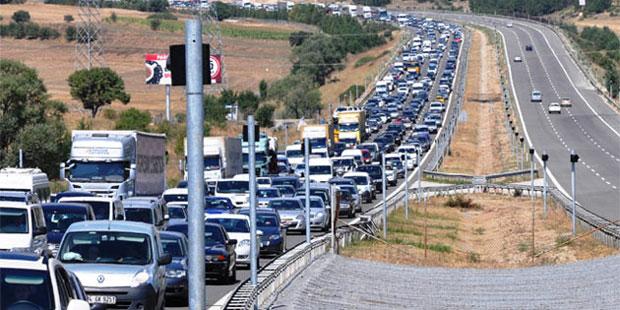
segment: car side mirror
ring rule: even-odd
[[[47,228],[44,226],[40,226],[39,228],[38,226],[34,232],[35,237],[36,236],[40,235],[44,235],[47,234]]]
[[[90,305],[87,301],[76,299],[74,299],[70,301],[67,307],[67,310],[90,310]]]
[[[228,245],[235,245],[237,244],[237,240],[235,239],[228,239],[227,244]]]
[[[136,164],[131,164],[130,167],[129,174],[129,178],[131,179],[135,179],[136,168]]]
[[[260,236],[264,235],[263,231],[259,230],[256,231],[256,232],[258,236]]]
[[[172,259],[171,255],[166,253],[167,254],[162,254],[158,259],[157,261],[158,265],[162,266],[167,265],[171,263]]]
[[[170,215],[169,214],[165,214],[164,217],[164,221],[166,221],[170,219]]]

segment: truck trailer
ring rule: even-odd
[[[166,188],[166,138],[164,134],[154,134],[135,131],[91,131],[73,130],[70,157],[67,162],[60,165],[60,178],[68,182],[68,191],[87,191],[103,197],[117,197],[121,199],[134,196],[160,196]]]
[[[203,144],[204,172],[204,177],[205,181],[227,178],[232,178],[234,175],[242,173],[242,156],[241,139],[229,137],[218,136],[216,137],[204,137]],[[184,165],[184,176],[187,181],[187,165]],[[187,159],[187,140],[185,139],[184,145],[185,153]]]

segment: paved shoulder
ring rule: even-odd
[[[442,308],[537,309],[545,308],[578,309],[615,309],[620,302],[620,283],[616,278],[620,271],[620,256],[557,266],[549,266],[519,269],[504,269],[500,270],[429,268],[395,265],[351,259],[338,256],[326,255],[318,260],[301,274],[297,278],[293,283],[282,292],[271,307],[279,309],[432,309]]]

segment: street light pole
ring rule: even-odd
[[[310,227],[310,180],[309,163],[310,143],[307,137],[304,140],[305,176],[305,221],[306,243],[310,243],[311,236]]]
[[[418,173],[417,178],[418,178],[417,187],[417,198],[418,204],[420,203],[421,189],[421,168],[419,164],[420,162],[420,150],[418,146],[416,149],[416,168],[418,169]]]
[[[385,154],[382,154],[382,188],[383,210],[383,235],[384,239],[387,239],[387,212],[386,191],[386,173]]]
[[[549,159],[549,155],[545,152],[542,154],[543,166],[543,214],[546,219],[547,211],[547,185],[548,187],[547,180],[547,160]]]
[[[534,148],[530,148],[529,150],[530,158],[531,165],[530,165],[531,187],[530,191],[532,210],[532,255],[536,254],[535,253],[535,210],[534,189],[534,163],[533,159],[534,153],[535,152]]]
[[[405,210],[405,218],[409,220],[409,212],[408,208],[409,194],[408,175],[408,164],[410,160],[408,156],[409,156],[408,153],[405,153],[405,159],[406,161],[404,166],[405,173],[404,178],[405,176],[405,200],[404,204]]]
[[[572,234],[574,238],[576,235],[576,192],[575,188],[576,186],[576,176],[575,163],[579,161],[579,156],[576,154],[574,150],[571,150],[570,160],[571,164],[571,183],[572,201],[571,205],[572,211]]]
[[[525,165],[525,149],[524,138],[522,135],[519,139],[521,146],[519,151],[521,159],[521,165],[520,169],[524,169]]]
[[[253,115],[247,115],[248,141],[248,160],[250,208],[250,251],[251,285],[257,285],[257,261],[258,257],[256,241],[257,241],[256,222],[256,191],[255,146],[255,124]]]

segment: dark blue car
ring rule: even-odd
[[[295,176],[278,176],[276,177],[272,177],[271,180],[271,184],[272,186],[281,185],[290,185],[294,187],[296,189],[300,187],[301,183],[299,177]]]
[[[286,233],[280,226],[280,218],[278,212],[270,208],[261,208],[256,210],[257,222],[257,229],[262,231],[260,254],[283,254],[286,250],[286,244],[285,239]],[[239,211],[239,214],[250,216],[250,209],[246,208]]]
[[[226,283],[232,283],[236,282],[236,259],[235,248],[238,241],[234,239],[229,239],[228,235],[222,225],[211,223],[204,223],[204,232],[205,276],[215,278]],[[188,239],[188,224],[176,224],[168,226],[167,231],[182,232]]]
[[[213,196],[205,197],[205,213],[211,214],[234,213],[235,208],[230,198],[224,197]]]
[[[61,192],[56,194],[56,195],[51,198],[51,202],[58,202],[61,198],[68,197],[93,197],[96,195],[92,193],[84,191],[64,191],[66,192]]]
[[[170,255],[172,258],[171,264],[166,265],[165,277],[166,275],[166,298],[174,298],[179,300],[184,307],[187,304],[188,298],[187,259],[188,245],[187,237],[181,232],[164,231],[160,233],[163,252]]]
[[[59,245],[66,231],[72,223],[84,221],[91,221],[96,219],[93,209],[89,204],[69,203],[46,203],[41,206],[44,212],[47,229],[48,248],[51,250],[53,255],[56,255]]]

